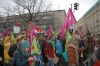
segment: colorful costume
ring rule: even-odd
[[[13,56],[15,64],[14,66],[29,66],[29,64],[28,61],[29,63],[28,59],[30,56],[30,52],[25,50],[28,49],[29,49],[30,46],[28,40],[24,40],[24,36],[22,35],[21,35],[16,38],[17,42],[17,49],[14,53],[14,56]]]
[[[69,62],[68,60],[69,64],[76,64],[77,60],[76,62],[76,54],[75,47],[72,45],[68,45],[68,58]]]
[[[5,37],[3,43],[4,41],[4,62],[7,63],[9,62],[9,58],[10,58],[8,54],[8,51],[10,47],[10,44],[6,43],[11,39],[9,38],[11,37],[7,36]]]
[[[46,44],[46,56],[50,58],[54,58],[54,54],[53,47],[50,43],[46,42],[45,46]]]

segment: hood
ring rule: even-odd
[[[5,43],[9,40],[11,39],[9,38],[11,37],[7,36],[5,37],[3,42]]]
[[[28,40],[24,40],[22,46],[21,45],[22,49],[29,48],[30,48],[30,44]]]

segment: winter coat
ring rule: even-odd
[[[77,64],[77,57],[76,48],[71,44],[69,45],[68,46],[68,50],[67,48],[68,54],[68,63],[71,64]]]
[[[56,53],[58,53],[58,54],[62,55],[63,51],[62,42],[60,39],[57,39],[56,42]]]
[[[7,63],[8,63],[8,62],[10,58],[8,52],[8,51],[10,47],[10,45],[6,43],[4,43],[4,62]]]
[[[46,42],[46,56],[50,58],[54,58],[54,52],[53,47],[50,43]]]
[[[41,48],[42,50],[41,55],[42,53],[42,60],[45,64],[48,60],[46,56],[46,41],[45,40],[41,40],[40,43]]]
[[[17,49],[14,54],[14,62],[16,63],[13,63],[17,66],[29,66],[28,60],[29,56],[26,56],[23,52],[21,48],[22,47],[18,45],[17,48]]]
[[[8,36],[6,36],[3,41],[4,49],[4,63],[9,63],[9,59],[10,59],[8,52],[10,47],[11,42],[10,41],[10,37]]]

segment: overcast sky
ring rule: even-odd
[[[79,20],[91,7],[99,0],[52,0],[52,1],[54,5],[54,7],[52,8],[57,9],[65,9],[67,13],[69,7],[71,7],[71,5],[70,4],[74,4],[76,2],[80,3],[79,4],[79,10],[75,11],[74,13],[77,20]],[[74,9],[74,5],[73,6]]]
[[[68,9],[71,5],[69,4],[74,4],[76,2],[80,3],[79,4],[79,10],[78,10],[74,12],[76,19],[77,20],[79,20],[91,7],[99,0],[50,0],[52,3],[52,10],[59,10],[57,9],[62,10],[66,10],[67,13]],[[11,0],[0,0],[0,6],[6,6],[10,4],[11,3],[12,5]]]

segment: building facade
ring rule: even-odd
[[[66,11],[64,10],[58,10],[54,11],[42,12],[41,12],[37,15],[36,19],[40,19],[38,21],[34,22],[36,25],[46,25],[46,26],[50,25],[54,28],[53,29],[58,31],[61,25],[63,24],[65,16],[66,16]],[[27,24],[25,21],[25,17],[23,21],[22,17],[21,19],[19,15],[15,15],[13,16],[5,17],[1,17],[0,20],[0,29],[4,28],[4,27],[8,28],[6,27],[11,27],[11,28],[17,24],[17,22],[20,22],[23,27],[25,28],[26,27],[27,28],[26,24],[24,27],[25,22]],[[27,17],[28,14],[25,14],[27,15],[23,15]],[[27,20],[27,19],[26,18],[26,20]]]
[[[89,33],[88,32],[94,35],[100,34],[100,0],[98,0],[98,2],[85,14],[74,26],[74,30],[79,30],[77,29],[81,26],[83,29],[85,34]]]

